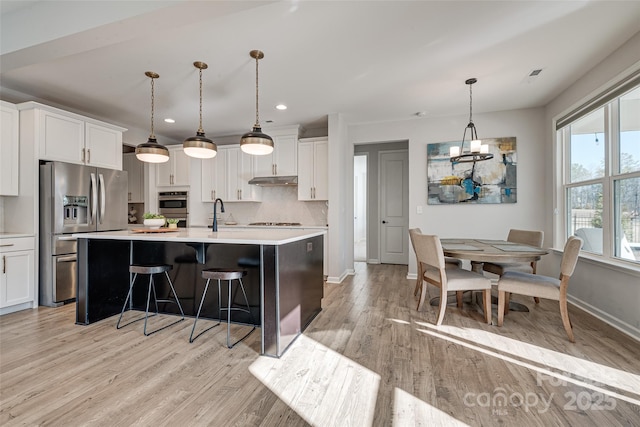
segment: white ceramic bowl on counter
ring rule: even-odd
[[[151,229],[158,229],[164,225],[165,223],[165,218],[155,218],[151,219],[144,219],[144,225]]]

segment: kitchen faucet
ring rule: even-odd
[[[216,198],[214,202],[213,211],[213,220],[212,229],[213,233],[218,231],[217,222],[217,212],[216,214],[217,208],[217,203],[219,200],[221,208],[220,209],[221,213],[225,213],[224,205],[223,201],[219,198]]]

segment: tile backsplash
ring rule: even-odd
[[[327,201],[307,202],[297,201],[297,187],[277,186],[275,187],[262,187],[262,202],[225,202],[225,213],[219,214],[222,221],[227,221],[231,215],[238,224],[247,224],[253,222],[298,222],[304,225],[327,225],[327,215],[328,205]],[[212,203],[204,203],[208,206],[206,222],[208,224],[212,217]],[[191,225],[201,225],[197,218],[190,218]]]

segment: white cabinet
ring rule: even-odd
[[[306,139],[301,139],[298,148],[298,200],[304,201],[321,200],[328,200],[328,142],[327,138],[308,138]]]
[[[123,155],[123,170],[128,171],[128,191],[127,198],[129,203],[144,203],[144,164],[136,157],[135,153],[127,153]]]
[[[19,113],[15,105],[4,101],[0,101],[1,113],[1,126],[0,130],[1,134],[0,145],[0,195],[7,196],[17,196],[19,189]]]
[[[19,238],[6,238],[0,239],[0,254],[2,258],[2,269],[0,277],[0,309],[2,309],[20,304],[29,303],[34,303],[35,288],[34,243],[34,237],[21,237]]]
[[[190,164],[191,158],[185,154],[181,145],[167,147],[170,155],[169,161],[156,164],[156,184],[159,187],[186,186],[190,185],[189,180]]]
[[[257,160],[257,169],[254,176],[293,176],[297,175],[297,153],[298,127],[288,129],[284,134],[268,134],[274,139],[274,151],[269,155],[256,156]]]
[[[39,151],[39,159],[73,163],[122,170],[122,134],[126,129],[34,102],[27,102],[18,105],[22,119],[26,120],[33,128],[33,137],[38,141]]]
[[[261,191],[260,187],[248,184],[249,180],[253,178],[256,165],[256,157],[242,152],[238,144],[231,145],[218,146],[218,153],[214,158],[202,160],[201,177],[201,197],[203,202],[213,202],[218,197],[225,202],[244,201],[261,201]]]
[[[255,175],[257,164],[256,156],[245,153],[240,149],[239,145],[234,145],[229,148],[225,147],[227,151],[226,167],[227,171],[227,199],[224,201],[261,201],[261,188],[255,185],[247,184]]]
[[[216,156],[209,159],[201,159],[201,196],[202,202],[214,202],[217,197],[223,200],[228,200],[227,165],[228,150],[218,146],[218,152]]]

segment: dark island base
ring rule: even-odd
[[[293,340],[299,335],[320,311],[323,294],[322,235],[282,245],[260,245],[133,241],[127,240],[78,239],[78,282],[76,324],[86,325],[120,313],[128,292],[130,277],[128,270],[129,264],[168,264],[174,267],[169,273],[185,314],[192,317],[196,315],[206,282],[201,276],[202,269],[211,268],[240,268],[248,271],[243,281],[253,317],[257,326],[261,327],[262,341],[261,354],[279,357]],[[218,320],[218,296],[217,281],[211,281],[200,317]],[[133,309],[144,311],[146,304],[148,276],[138,276],[133,294]],[[158,299],[164,299],[171,294],[165,275],[154,275]],[[232,323],[252,324],[251,315],[241,312],[232,312]],[[159,303],[159,310],[164,313],[180,314],[176,304]],[[243,304],[242,292],[235,285],[231,300]],[[227,304],[227,288],[224,280],[221,284],[223,307]],[[222,312],[222,320],[226,320],[226,313]]]

